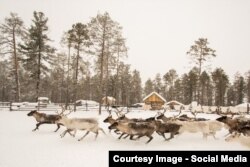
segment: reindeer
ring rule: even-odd
[[[234,132],[238,132],[242,133],[247,136],[250,136],[250,120],[246,118],[239,117],[237,118],[233,118],[234,114],[231,115],[233,116],[229,117],[224,115],[216,119],[217,121],[222,122],[225,124],[229,127],[229,132],[226,136],[233,133]]]
[[[151,122],[155,127],[156,128],[155,132],[161,136],[166,140],[170,140],[170,139],[174,138],[174,135],[179,134],[179,130],[182,125],[180,125],[173,123],[163,123],[160,121],[155,120],[155,117],[150,117],[152,118],[147,118],[146,120],[147,122]],[[168,138],[165,137],[165,133],[170,133],[170,137]]]
[[[246,146],[250,148],[250,137],[247,137],[240,134],[242,133],[235,132],[233,133],[224,140],[228,142],[233,142],[233,141],[238,142],[242,143],[241,144]]]
[[[213,136],[216,140],[215,135],[216,131],[217,131],[221,130],[223,126],[219,122],[215,121],[193,121],[196,119],[189,121],[182,121],[178,120],[177,116],[181,115],[180,114],[180,113],[172,118],[168,118],[163,114],[165,113],[160,113],[160,115],[156,117],[158,118],[156,119],[161,119],[166,123],[175,123],[181,125],[179,132],[180,134],[184,132],[195,133],[200,132],[203,134],[203,138],[205,138],[206,139],[208,135],[213,135]]]
[[[62,139],[68,132],[71,136],[75,137],[76,131],[79,130],[85,130],[87,131],[84,136],[77,140],[80,141],[91,132],[95,133],[96,134],[95,139],[96,139],[99,133],[99,129],[100,130],[105,134],[104,130],[103,129],[99,127],[99,123],[98,123],[97,119],[93,118],[68,118],[67,115],[68,115],[73,111],[71,110],[68,114],[64,114],[64,110],[61,114],[61,118],[55,122],[63,124],[67,129],[60,135]],[[72,131],[74,131],[74,134],[69,133]]]
[[[38,130],[39,126],[43,124],[57,124],[57,129],[53,132],[57,132],[60,127],[60,125],[63,125],[60,123],[55,122],[61,118],[61,116],[59,115],[48,115],[44,113],[40,113],[36,111],[38,110],[33,110],[26,115],[28,116],[33,116],[36,120],[38,123],[36,124],[36,128],[31,131],[35,131]]]
[[[155,129],[155,128],[152,124],[145,122],[136,123],[134,122],[116,122],[109,126],[109,129],[113,129],[115,128],[119,129],[122,133],[118,139],[121,139],[122,136],[126,134],[130,135],[130,139],[133,140],[134,140],[133,137],[134,135],[138,135],[139,136],[135,139],[138,139],[144,136],[146,136],[150,139],[146,142],[146,144],[150,142],[153,139],[152,134],[154,133]]]
[[[116,119],[112,118],[112,117],[111,113],[103,122],[108,123],[111,125],[117,121]],[[120,134],[118,129],[116,129],[113,131],[117,134]],[[111,133],[111,128],[110,131]]]

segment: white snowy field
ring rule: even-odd
[[[94,117],[98,118],[101,126],[105,131],[106,135],[100,132],[97,140],[94,140],[94,134],[90,134],[80,142],[76,140],[81,137],[85,132],[78,131],[75,139],[67,134],[63,139],[59,135],[66,129],[62,126],[55,134],[56,125],[41,125],[38,131],[32,132],[35,127],[36,122],[33,117],[28,117],[26,112],[18,112],[0,111],[0,167],[42,167],[46,166],[75,167],[82,167],[87,165],[93,167],[108,167],[108,151],[111,150],[248,150],[250,149],[236,142],[228,143],[224,141],[224,135],[227,134],[227,130],[225,129],[216,134],[217,140],[210,137],[206,140],[203,139],[201,134],[194,134],[188,133],[179,135],[169,141],[164,141],[162,137],[154,133],[154,139],[148,144],[144,144],[149,138],[144,137],[137,141],[133,141],[126,139],[117,140],[117,135],[113,133],[109,133],[108,125],[102,121],[109,115],[105,112],[100,116],[96,112],[92,111],[85,112],[81,111],[73,113],[68,117]],[[145,118],[156,115],[156,112],[150,111],[143,111],[137,112],[135,111],[127,114],[128,117]],[[214,119],[218,117],[217,115],[210,115],[198,114],[197,117],[204,117]],[[177,113],[172,113],[167,113],[168,115]],[[54,112],[46,112],[51,114]]]

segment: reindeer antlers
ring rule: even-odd
[[[64,107],[61,103],[59,106],[61,107],[61,111],[60,114],[58,110],[56,110],[56,113],[61,116],[67,116],[68,115],[73,111],[70,107],[69,105],[69,110],[66,110],[65,105]],[[69,113],[65,114],[65,111],[69,111]]]

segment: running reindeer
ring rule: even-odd
[[[100,130],[105,134],[104,130],[103,129],[99,127],[99,124],[96,118],[68,118],[67,115],[68,115],[73,111],[71,110],[68,114],[64,114],[65,110],[63,110],[60,114],[60,119],[57,120],[56,123],[63,124],[67,129],[59,136],[64,137],[68,132],[71,136],[75,137],[76,131],[79,130],[85,130],[87,131],[84,136],[77,140],[80,141],[91,132],[95,133],[96,134],[95,139],[96,139],[99,133],[99,129]],[[69,133],[72,131],[74,131],[74,134]]]
[[[31,131],[35,131],[38,130],[40,125],[45,124],[55,124],[57,125],[57,129],[53,132],[57,132],[60,127],[60,125],[63,125],[60,123],[55,122],[61,118],[61,116],[57,114],[53,115],[55,114],[51,114],[49,115],[44,113],[40,113],[36,110],[33,110],[26,115],[28,116],[33,116],[36,120],[38,123],[36,124],[36,128]]]

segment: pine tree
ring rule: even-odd
[[[167,101],[174,100],[175,98],[175,94],[174,90],[175,92],[174,86],[176,85],[174,85],[177,78],[178,78],[178,75],[176,71],[177,70],[171,69],[163,76],[164,83],[165,81],[165,85],[166,97]]]
[[[91,40],[93,42],[93,46],[95,49],[94,53],[97,57],[96,68],[97,72],[99,75],[99,89],[98,87],[99,93],[99,100],[98,100],[100,104],[99,107],[99,114],[101,114],[101,104],[102,98],[103,96],[107,96],[108,86],[108,81],[110,73],[110,68],[115,65],[116,60],[118,60],[114,58],[120,54],[116,54],[114,53],[119,53],[119,48],[117,51],[117,46],[122,46],[123,40],[121,36],[121,28],[117,22],[113,21],[107,12],[102,15],[103,14],[98,14],[96,17],[92,18],[90,23],[89,24],[89,25]],[[121,41],[119,40],[117,39],[121,39]]]
[[[211,79],[209,75],[206,71],[203,71],[200,77],[201,94],[200,100],[200,104],[203,105],[208,105],[209,103],[209,99],[213,98],[210,96],[212,96],[210,92],[211,88],[212,90]]]
[[[9,54],[10,56],[12,66],[11,70],[12,68],[11,72],[14,77],[15,83],[15,101],[20,101],[20,88],[19,65],[20,56],[18,53],[17,43],[20,38],[24,37],[25,32],[23,22],[19,16],[18,18],[18,15],[14,13],[10,13],[10,17],[6,18],[5,19],[5,23],[0,25],[0,31],[2,34],[1,41],[0,43],[4,49],[2,53],[3,54]]]
[[[246,94],[248,102],[249,104],[250,100],[250,71],[248,71],[246,77]]]
[[[87,25],[85,25],[81,23],[77,23],[73,25],[71,30],[68,31],[69,34],[68,41],[69,46],[72,42],[72,44],[76,50],[75,64],[75,68],[74,85],[74,97],[73,101],[75,102],[77,99],[78,79],[80,64],[81,59],[80,52],[85,48],[90,46],[91,45],[89,36],[89,32],[87,28]],[[86,49],[85,50],[86,52]]]
[[[224,106],[226,101],[225,100],[225,96],[227,88],[228,88],[229,82],[228,76],[226,74],[223,69],[219,68],[216,68],[212,73],[212,77],[214,85],[215,97],[215,105],[218,106]]]
[[[161,94],[163,86],[162,85],[161,75],[158,73],[158,75],[157,73],[153,82],[154,91],[160,94]]]
[[[6,60],[4,61],[0,61],[0,101],[4,102],[6,101],[10,101],[11,99],[11,82],[9,77],[8,76],[8,71],[9,65]]]
[[[148,79],[145,83],[144,92],[144,96],[146,96],[152,92],[154,91],[153,84],[152,80],[150,79]]]
[[[197,93],[198,100],[197,98],[198,103],[200,103],[200,84],[200,77],[202,72],[203,64],[212,57],[215,57],[215,50],[212,49],[208,47],[209,42],[208,41],[206,38],[199,38],[196,42],[195,40],[195,44],[191,46],[189,52],[188,50],[187,54],[190,55],[192,60],[194,61],[197,66],[198,64],[198,81],[199,79]]]
[[[142,98],[142,92],[141,79],[139,71],[135,70],[132,72],[131,85],[131,101],[130,103],[132,104],[141,102]]]
[[[24,59],[24,66],[27,71],[28,71],[29,75],[33,80],[36,84],[35,88],[36,92],[35,96],[36,100],[37,100],[40,95],[41,91],[40,88],[42,75],[47,73],[49,68],[47,64],[53,64],[53,54],[56,50],[48,44],[50,40],[48,36],[47,37],[48,29],[47,23],[49,19],[45,17],[44,13],[35,11],[33,14],[34,18],[32,21],[32,24],[28,31],[28,35],[27,40],[24,44],[20,45],[22,49],[22,53],[26,55]]]
[[[234,86],[233,84],[235,92],[236,102],[235,104],[237,105],[243,103],[244,95],[245,87],[245,83],[243,75],[242,77],[238,72],[235,76],[234,82]]]
[[[73,45],[73,32],[72,32],[73,30],[71,29],[64,33],[61,41],[62,45],[66,45],[68,50],[67,61],[67,73],[66,90],[66,100],[65,102],[66,108],[68,107],[70,100],[70,86],[71,78],[70,80],[71,70],[70,66],[71,62],[71,49]]]

